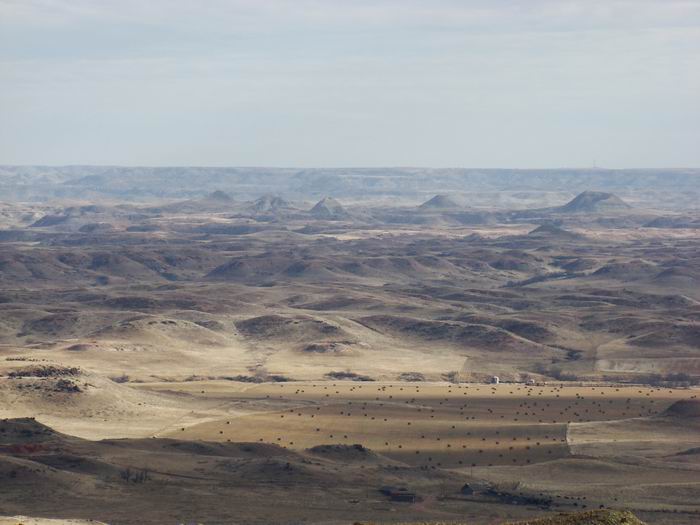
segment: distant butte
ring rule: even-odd
[[[559,211],[567,213],[579,213],[609,211],[618,211],[632,208],[621,199],[612,193],[593,191],[584,191],[566,204],[560,207]]]
[[[421,209],[440,209],[461,208],[462,206],[454,199],[448,195],[438,194],[422,204],[420,206]]]
[[[225,192],[220,190],[216,190],[210,194],[206,198],[207,200],[223,202],[232,202],[233,200],[229,194]]]
[[[324,197],[310,210],[310,214],[318,218],[329,219],[335,219],[344,218],[349,215],[343,206],[335,199],[331,197]]]
[[[529,236],[536,237],[559,238],[576,238],[581,237],[579,234],[572,232],[552,223],[544,223],[528,233]]]
[[[268,212],[291,208],[290,203],[278,196],[270,195],[264,195],[253,202],[250,208],[254,211],[259,212]]]

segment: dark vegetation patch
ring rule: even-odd
[[[301,350],[306,353],[317,354],[335,354],[348,353],[352,350],[347,346],[353,344],[353,341],[325,341],[321,342],[317,342],[306,345]]]
[[[398,379],[401,381],[416,382],[425,381],[426,379],[425,375],[419,372],[404,372],[398,375]]]
[[[635,377],[636,381],[642,384],[646,384],[652,386],[660,386],[674,388],[684,388],[699,385],[700,383],[700,377],[690,375],[690,374],[679,372],[680,373],[657,374],[659,373],[649,374]]]
[[[310,453],[321,456],[334,459],[347,461],[350,460],[365,460],[374,458],[377,456],[369,449],[360,444],[347,445],[341,444],[325,444],[312,447],[306,450]]]
[[[76,367],[68,367],[53,365],[38,365],[14,370],[8,373],[8,377],[13,378],[33,377],[46,378],[53,378],[69,376],[78,376],[82,373],[80,369]]]
[[[252,375],[254,376],[247,375],[225,376],[221,376],[221,379],[232,381],[246,382],[251,383],[278,382],[287,382],[292,379],[282,375],[278,375],[272,374],[270,375]]]
[[[331,371],[324,375],[329,379],[345,380],[360,381],[374,381],[374,379],[366,375],[363,375],[348,371]]]
[[[578,513],[561,513],[555,516],[548,517],[532,520],[512,523],[509,525],[643,525],[645,524],[635,517],[630,511],[597,510]]]
[[[252,375],[246,375],[242,374],[229,376],[230,375],[220,376],[209,376],[191,375],[183,380],[187,382],[198,381],[223,380],[250,383],[285,382],[294,380],[284,375],[261,373],[257,373]]]

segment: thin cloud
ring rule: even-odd
[[[280,25],[292,26],[353,25],[357,24],[382,25],[454,27],[526,28],[552,29],[686,27],[700,25],[700,2],[692,0],[532,0],[527,2],[482,0],[361,0],[352,2],[320,0],[210,0],[206,2],[194,2],[187,0],[154,0],[147,2],[133,0],[0,0],[0,14],[7,24],[74,23],[102,21],[145,24],[177,24],[223,26],[233,23],[236,30],[255,20],[254,29]]]
[[[657,138],[660,165],[700,164],[697,152],[677,137],[700,133],[700,2],[683,0],[534,0],[530,1],[372,0],[210,0],[202,3],[191,0],[0,0],[0,108],[2,112],[0,162],[40,162],[45,151],[57,152],[43,160],[80,162],[81,152],[110,150],[96,141],[108,139],[138,158],[172,154],[174,144],[188,144],[178,155],[192,155],[188,163],[272,164],[300,163],[299,150],[310,156],[303,164],[334,164],[333,157],[347,161],[350,136],[360,164],[398,164],[503,165],[502,151],[518,152],[510,164],[570,165],[576,158],[589,165],[591,156],[608,165],[628,164],[635,154],[634,136],[645,134],[645,159],[653,158]],[[546,160],[522,144],[557,144]],[[148,130],[123,132],[124,122],[139,123],[148,114]],[[243,137],[234,156],[228,146],[231,137]],[[307,146],[315,141],[324,147],[316,152]],[[667,156],[678,143],[677,159]],[[105,162],[120,163],[119,158],[104,158]],[[275,148],[266,147],[273,133]],[[608,151],[607,161],[595,152]]]

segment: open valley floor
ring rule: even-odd
[[[700,214],[689,204],[674,211],[665,199],[654,206],[648,189],[628,190],[622,197],[607,191],[535,191],[497,196],[494,192],[382,195],[367,200],[327,197],[308,202],[295,193],[248,198],[209,188],[186,198],[112,195],[95,197],[99,184],[81,199],[9,200],[0,206],[0,513],[8,523],[97,522],[116,524],[166,523],[243,524],[461,523],[490,525],[578,511],[629,510],[649,525],[692,525],[700,522]],[[392,188],[395,181],[359,173],[356,184]],[[80,186],[80,178],[46,187]]]

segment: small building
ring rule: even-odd
[[[460,493],[463,495],[473,495],[475,491],[473,487],[468,484],[464,484],[462,488],[460,489]]]
[[[499,384],[500,382],[500,378],[497,376],[492,376],[491,381],[492,384]]]
[[[403,490],[405,491],[399,491],[391,494],[389,498],[393,501],[402,502],[415,503],[417,499],[417,495],[415,493]]]
[[[385,495],[389,497],[392,501],[401,502],[406,502],[413,503],[417,501],[417,497],[416,493],[409,491],[405,488],[401,487],[384,486],[380,488],[380,492]]]

